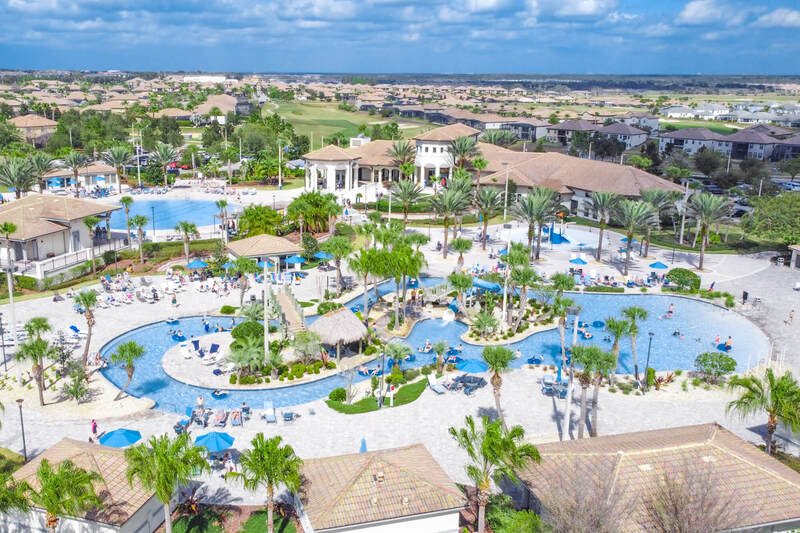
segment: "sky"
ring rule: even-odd
[[[800,74],[800,0],[269,0],[0,0],[0,68],[174,71],[418,73],[733,74]]]

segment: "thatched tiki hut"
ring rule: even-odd
[[[319,318],[310,325],[308,329],[313,332],[319,335],[322,343],[332,346],[335,345],[337,353],[337,366],[341,371],[341,343],[347,344],[359,341],[365,337],[367,333],[367,329],[361,320],[348,308],[343,307],[338,309],[331,311]]]

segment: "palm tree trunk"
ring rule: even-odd
[[[769,420],[766,426],[766,450],[769,455],[773,455],[773,437],[776,430],[777,424]]]
[[[33,371],[36,383],[37,383],[38,394],[39,398],[40,406],[44,406],[43,389],[43,385],[42,370],[41,365],[37,364],[33,366]]]
[[[591,424],[589,435],[591,437],[597,437],[598,409],[598,405],[600,382],[602,376],[598,374],[598,375],[594,382],[593,394],[592,401]]]
[[[477,533],[485,533],[485,509],[488,502],[488,495],[486,492],[479,490],[478,493],[478,516]]]
[[[142,264],[144,263],[143,246],[143,241],[144,235],[140,227],[138,231],[137,231],[139,243],[140,263]]]
[[[83,363],[84,369],[88,362],[88,357],[90,345],[92,334],[93,324],[93,320],[90,319],[91,310],[87,309],[85,312],[87,315],[87,334],[86,343],[83,356]]]
[[[128,239],[129,243],[129,248],[132,248],[132,241],[130,233],[129,209],[126,208],[125,212],[126,220],[126,225],[127,231],[126,238]]]
[[[651,228],[648,226],[646,234],[645,246],[643,256],[646,257],[649,255],[649,250],[651,235]]]
[[[634,370],[635,384],[640,385],[639,375],[638,370],[638,360],[637,356],[636,345],[635,334],[631,336],[631,348],[632,356],[634,364]]]
[[[405,235],[407,225],[408,215],[408,209],[406,206],[403,210],[403,235]]]
[[[586,418],[587,400],[587,393],[588,385],[581,384],[582,389],[581,394],[580,418],[578,426],[578,439],[582,439],[583,437]]]
[[[486,250],[486,246],[488,227],[488,219],[484,213],[482,240],[482,250],[484,251]]]
[[[396,287],[395,302],[395,306],[394,304],[395,309],[394,316],[395,316],[394,323],[394,329],[399,329],[400,321],[400,295],[399,280],[395,279]]]
[[[407,301],[406,297],[407,291],[407,276],[404,274],[402,277],[402,300],[404,305],[403,307],[405,308],[406,301]],[[404,309],[403,313],[404,319],[405,317],[405,311]]]
[[[516,319],[513,330],[515,334],[516,333],[520,325],[526,310],[527,304],[527,286],[523,285],[520,297],[519,313]]]
[[[615,375],[618,367],[619,349],[619,339],[615,338],[612,348],[612,352],[614,357],[614,365],[609,374],[609,383],[610,387],[613,387],[615,380]]]
[[[171,514],[170,510],[169,503],[165,503],[163,507],[164,507],[165,524],[165,533],[172,533],[172,529]]]
[[[164,168],[164,184],[166,188],[168,186],[167,169],[167,165],[166,165],[162,168]]]
[[[274,511],[274,488],[270,486],[267,491],[267,530],[269,533],[273,533],[274,531],[273,515]]]
[[[508,430],[504,416],[501,406],[500,398],[501,394],[500,386],[493,386],[494,400],[495,398],[496,409],[502,425],[504,432],[507,432]]]
[[[537,224],[537,240],[535,258],[538,261],[540,257],[541,243],[542,228],[541,224]]]
[[[363,302],[363,317],[365,326],[368,326],[368,313],[369,315],[368,306],[368,299],[367,295],[368,289],[368,284],[367,275],[365,275],[364,278]]]
[[[443,259],[447,259],[447,252],[448,234],[448,230],[449,226],[446,222],[444,225],[443,248]]]
[[[534,227],[533,223],[528,225],[527,238],[527,243],[528,247],[532,254],[532,249],[534,233]]]
[[[189,262],[189,240],[188,235],[184,237],[184,250],[187,263]]]
[[[127,369],[128,380],[122,389],[119,392],[115,398],[115,402],[116,401],[122,398],[125,393],[126,390],[130,384],[132,380],[134,369],[131,367]]]
[[[626,257],[624,270],[624,274],[626,277],[629,273],[629,264],[632,245],[633,235],[631,232],[628,236],[628,239],[626,249]]]
[[[558,328],[560,340],[561,354],[561,361],[566,361],[565,342],[565,318],[561,315],[558,320]]]
[[[602,223],[599,228],[599,236],[596,254],[596,260],[599,261],[601,260],[602,242],[604,229],[604,225]]]
[[[706,231],[701,230],[701,246],[699,258],[698,271],[703,271],[704,255],[706,247]]]

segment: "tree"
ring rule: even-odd
[[[304,229],[316,233],[327,231],[332,219],[342,211],[341,205],[339,205],[337,197],[331,193],[322,193],[318,191],[305,192],[296,197],[289,205],[286,210],[287,218],[291,221],[299,222],[302,218],[301,233]]]
[[[466,474],[475,485],[477,490],[478,510],[478,533],[485,533],[485,511],[490,493],[492,480],[497,484],[506,479],[516,484],[520,482],[515,472],[541,460],[540,454],[534,445],[524,443],[525,432],[521,426],[514,426],[508,431],[504,431],[500,420],[490,421],[487,416],[482,417],[482,429],[477,429],[472,416],[466,416],[465,427],[460,429],[449,427],[449,433],[461,448],[465,450],[469,458],[469,463],[465,466]]]
[[[455,217],[469,205],[469,200],[461,191],[453,189],[447,189],[433,197],[431,201],[431,208],[441,220],[444,228],[443,259],[447,259],[448,245],[448,230]]]
[[[485,338],[496,330],[498,323],[497,319],[490,313],[485,311],[481,311],[472,318],[472,327],[481,337]]]
[[[100,220],[97,216],[88,216],[83,219],[83,221],[88,230],[89,236],[91,257],[92,273],[96,273],[95,254],[95,244],[94,239],[95,231],[95,227],[99,224]]]
[[[749,375],[743,376],[732,376],[728,383],[728,389],[739,393],[739,398],[728,403],[726,410],[734,412],[744,419],[763,412],[767,413],[766,436],[766,450],[768,454],[772,455],[775,449],[773,436],[779,422],[783,423],[793,431],[797,431],[800,426],[800,386],[789,371],[777,378],[771,368],[767,368],[763,377]]]
[[[620,348],[620,340],[629,333],[630,326],[630,322],[626,320],[612,317],[608,317],[606,320],[606,328],[613,337],[612,351],[613,359],[613,366],[609,375],[609,381],[612,387],[613,385],[615,375],[618,367],[618,363]]]
[[[292,342],[292,346],[299,357],[304,364],[308,364],[321,354],[321,340],[319,335],[312,331],[306,330],[295,332]]]
[[[111,356],[112,363],[124,363],[128,379],[126,383],[115,398],[115,401],[121,399],[131,382],[135,369],[134,363],[145,354],[146,348],[132,340],[119,345],[116,350]]]
[[[204,456],[202,448],[192,445],[188,433],[182,433],[172,440],[167,434],[151,437],[148,442],[125,449],[125,458],[127,462],[126,477],[131,488],[134,480],[138,480],[145,490],[154,492],[159,501],[163,504],[166,532],[172,533],[170,502],[178,487],[185,486],[191,481],[195,474],[209,471],[210,467]]]
[[[229,361],[241,372],[245,368],[253,371],[263,366],[265,361],[265,348],[263,336],[247,336],[237,340],[231,344],[230,349]]]
[[[794,181],[797,175],[800,174],[800,157],[794,157],[794,158],[781,161],[778,165],[779,170],[783,173],[790,175],[792,181]]]
[[[475,199],[475,206],[478,213],[482,219],[483,227],[481,240],[482,244],[482,250],[486,250],[486,245],[489,220],[497,214],[502,207],[502,195],[499,189],[492,187],[485,187],[476,190]]]
[[[714,172],[722,166],[721,154],[711,150],[701,149],[694,157],[694,165],[696,169],[707,177],[711,177]]]
[[[579,379],[581,384],[581,410],[578,427],[578,439],[582,439],[586,423],[587,401],[587,394],[589,385],[593,382],[596,384],[596,392],[599,388],[599,379],[595,379],[597,374],[610,367],[613,362],[613,355],[603,351],[599,346],[584,346],[578,345],[573,347],[572,357],[576,362],[582,366],[582,371]],[[596,396],[593,401],[593,418],[597,410],[596,400]],[[595,427],[596,419],[592,423],[591,433],[596,433]]]
[[[764,177],[767,172],[767,167],[764,161],[754,158],[746,158],[739,163],[739,168],[743,175],[749,180],[754,180],[758,178]]]
[[[240,274],[240,308],[244,302],[244,296],[249,287],[248,279],[248,275],[259,272],[259,268],[256,261],[248,257],[240,256],[234,261],[233,268],[234,272]]]
[[[413,205],[419,202],[422,197],[422,188],[412,180],[406,179],[398,182],[392,185],[392,189],[393,199],[401,206],[403,213],[403,233],[405,233],[409,208]]]
[[[43,151],[36,151],[27,158],[32,172],[38,181],[40,193],[45,191],[46,185],[44,178],[46,174],[54,169],[56,165],[54,159],[47,153]]]
[[[124,213],[125,213],[127,233],[126,236],[128,238],[129,242],[132,241],[131,234],[130,207],[134,201],[133,197],[125,195],[121,197],[119,201],[124,208]]]
[[[737,172],[736,169],[731,169],[731,171],[719,170],[714,173],[712,177],[712,183],[717,186],[726,191],[736,186],[740,182],[742,177],[740,172]]]
[[[705,375],[705,379],[713,383],[717,383],[719,379],[722,375],[728,374],[736,370],[736,361],[726,353],[717,351],[712,352],[706,352],[698,355],[695,361],[695,365],[699,372]]]
[[[56,354],[55,348],[47,341],[38,336],[19,346],[19,352],[15,354],[15,358],[21,361],[23,360],[31,362],[31,372],[36,383],[38,391],[40,406],[44,405],[43,391],[44,387],[43,371],[45,359],[53,359]]]
[[[447,279],[450,284],[457,292],[457,300],[459,309],[464,311],[464,305],[463,294],[473,287],[472,277],[470,274],[466,274],[459,272],[452,272]]]
[[[189,249],[190,239],[193,237],[199,237],[199,232],[195,223],[188,221],[179,221],[176,225],[174,230],[182,234],[184,247],[185,258],[187,263],[189,262]]]
[[[94,309],[97,303],[98,294],[94,289],[89,290],[83,290],[75,294],[74,299],[75,304],[84,309],[84,315],[87,325],[87,336],[82,361],[85,368],[87,364],[93,328],[95,324]]]
[[[3,163],[0,163],[0,185],[14,190],[17,199],[21,198],[22,193],[29,191],[36,182],[36,177],[28,159],[18,157],[7,158]]]
[[[139,246],[140,259],[140,263],[143,264],[144,262],[144,229],[148,223],[149,219],[142,215],[136,215],[130,219],[130,224],[137,228],[137,235]]]
[[[118,182],[121,183],[125,166],[130,160],[133,154],[130,148],[126,145],[115,145],[110,148],[104,156],[106,163],[115,168],[117,176]]]
[[[449,148],[448,152],[450,156],[451,165],[454,167],[460,167],[464,168],[468,167],[474,158],[481,156],[481,153],[476,141],[473,137],[464,136],[454,138],[449,144]]]
[[[242,306],[238,312],[239,316],[244,317],[246,321],[257,322],[263,318],[265,309],[263,304],[257,301],[252,302],[252,303]]]
[[[635,167],[639,169],[647,169],[653,166],[653,162],[650,158],[638,155],[634,155],[629,157],[626,163]]]
[[[480,139],[481,141],[499,146],[506,147],[515,143],[517,139],[513,131],[505,129],[487,129],[481,134]]]
[[[448,348],[448,344],[444,341],[440,341],[435,343],[432,347],[437,357],[436,361],[437,365],[437,371],[441,373],[444,365],[444,360],[443,355]]]
[[[472,241],[462,238],[458,238],[453,240],[450,244],[450,246],[453,250],[455,252],[459,253],[457,264],[457,269],[461,269],[464,263],[463,254],[471,250],[472,246]]]
[[[276,235],[282,220],[281,215],[276,211],[270,207],[257,204],[252,204],[245,207],[238,219],[240,233],[249,237],[264,234]]]
[[[664,175],[674,182],[679,183],[683,180],[690,178],[692,174],[691,168],[684,168],[676,166],[667,166],[664,170]]]
[[[630,340],[632,357],[634,365],[634,375],[637,386],[641,385],[640,384],[638,369],[638,363],[636,347],[636,338],[638,334],[638,328],[637,321],[642,320],[646,320],[648,316],[648,312],[643,308],[636,306],[623,308],[622,313],[628,320],[629,324],[627,334]]]
[[[239,479],[248,491],[255,491],[261,488],[266,489],[267,505],[267,532],[274,532],[273,518],[274,506],[274,496],[276,488],[282,484],[291,492],[297,492],[300,488],[301,481],[300,472],[303,462],[295,453],[290,445],[282,445],[282,439],[279,435],[266,440],[263,433],[259,433],[251,440],[251,448],[242,452],[239,461],[241,472],[231,472],[226,475],[226,479]]]
[[[474,169],[475,167],[476,173],[475,183],[476,189],[476,195],[480,188],[480,176],[483,170],[485,170],[488,166],[488,161],[482,157],[478,157],[472,160],[472,165]]]
[[[800,194],[794,193],[787,193],[779,196],[770,198],[766,197],[756,198],[753,203],[754,209],[751,219],[754,233],[765,238],[779,240],[788,245],[800,243]]]
[[[374,265],[377,258],[377,250],[373,249],[360,249],[357,254],[348,259],[348,267],[354,274],[363,278],[363,307],[362,314],[365,324],[368,325],[368,319],[369,311],[367,294],[368,288],[368,276],[374,272]]]
[[[535,187],[532,192],[526,194],[512,207],[511,214],[518,221],[527,225],[528,248],[533,250],[534,227],[536,227],[536,242],[534,259],[539,261],[541,248],[541,236],[544,225],[555,215],[559,208],[556,192],[544,187]]]
[[[702,272],[705,253],[709,231],[712,224],[717,223],[728,216],[730,211],[730,207],[726,198],[713,195],[709,193],[700,193],[692,196],[689,201],[688,208],[688,212],[690,217],[696,220],[699,229],[698,234],[701,240],[701,246],[698,265],[698,270]]]
[[[599,222],[599,232],[598,243],[596,253],[596,260],[600,262],[602,248],[603,234],[611,218],[616,211],[620,198],[617,194],[606,191],[596,191],[590,193],[590,206]]]
[[[94,485],[103,481],[102,477],[99,473],[78,468],[72,461],[68,459],[53,467],[48,459],[43,459],[37,469],[36,476],[39,486],[38,490],[29,487],[28,494],[29,501],[32,505],[45,511],[46,515],[46,527],[54,533],[57,529],[61,517],[77,517],[90,510],[103,508],[103,502],[96,492]]]
[[[226,199],[220,199],[215,202],[215,205],[219,211],[220,222],[222,229],[222,240],[226,242],[228,233],[227,228],[227,211],[228,203]]]
[[[521,287],[519,299],[519,310],[513,328],[514,333],[516,333],[525,315],[527,306],[528,296],[528,287],[541,280],[538,274],[531,268],[526,265],[522,267],[514,267],[511,273],[511,280],[514,286]]]
[[[634,236],[634,232],[644,226],[648,225],[654,214],[651,205],[641,201],[636,201],[625,199],[618,202],[616,217],[623,229],[627,238],[626,247],[626,258],[625,262],[624,275],[628,275],[629,271],[630,255]]]
[[[153,161],[163,170],[164,186],[168,186],[168,176],[167,172],[169,165],[178,161],[179,155],[176,149],[168,144],[158,143],[150,156]]]
[[[646,226],[646,233],[644,241],[644,250],[641,254],[646,257],[649,253],[651,234],[653,225],[660,226],[660,218],[678,198],[675,197],[675,192],[661,189],[642,189],[641,196],[642,201],[650,205],[653,212],[653,216]]]
[[[73,172],[73,177],[76,194],[79,189],[79,173],[81,169],[87,167],[90,162],[88,157],[84,154],[78,151],[72,150],[63,158],[62,163],[63,168],[67,169]]]
[[[394,165],[398,167],[403,164],[411,162],[412,164],[414,162],[416,153],[415,145],[407,140],[399,140],[393,142],[391,147],[387,150],[386,154],[391,158]]]
[[[25,482],[17,482],[10,472],[0,472],[0,513],[7,514],[12,511],[27,512],[30,507],[27,495],[31,487]]]
[[[353,251],[352,243],[348,237],[342,236],[334,236],[327,240],[322,246],[322,250],[334,256],[334,262],[337,272],[337,284],[338,290],[341,290],[343,286],[343,280],[341,270],[341,263],[342,259],[350,255]]]
[[[501,407],[500,400],[502,381],[501,373],[507,371],[511,362],[515,358],[511,350],[502,346],[486,346],[482,353],[482,357],[489,367],[489,369],[492,373],[490,380],[492,384],[496,407],[504,432],[508,431],[503,412]]]

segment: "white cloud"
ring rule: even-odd
[[[295,18],[336,19],[347,18],[356,15],[356,3],[350,0],[295,0],[288,3],[287,13],[290,17]]]
[[[642,35],[648,37],[662,37],[670,35],[675,32],[674,28],[664,23],[655,23],[657,24],[648,25],[641,28],[639,32]]]
[[[605,21],[612,24],[616,23],[636,20],[640,18],[640,15],[636,14],[613,11],[607,15]]]
[[[555,15],[563,17],[582,16],[595,16],[604,14],[616,7],[618,0],[554,0],[549,3],[549,7]]]
[[[524,11],[519,14],[523,20],[523,27],[532,27],[537,25],[538,21],[539,9],[539,5],[538,0],[525,0],[525,7]]]
[[[750,10],[737,6],[721,3],[716,0],[692,0],[686,4],[679,14],[676,20],[676,24],[691,25],[699,25],[721,23],[729,26],[733,26],[742,24]]]
[[[722,33],[714,31],[716,32],[708,32],[701,35],[701,39],[709,41],[713,41],[718,40],[722,37]]]
[[[795,28],[800,28],[800,11],[787,8],[779,8],[771,12],[764,14],[757,19],[754,24],[755,26],[768,28],[772,27]]]

